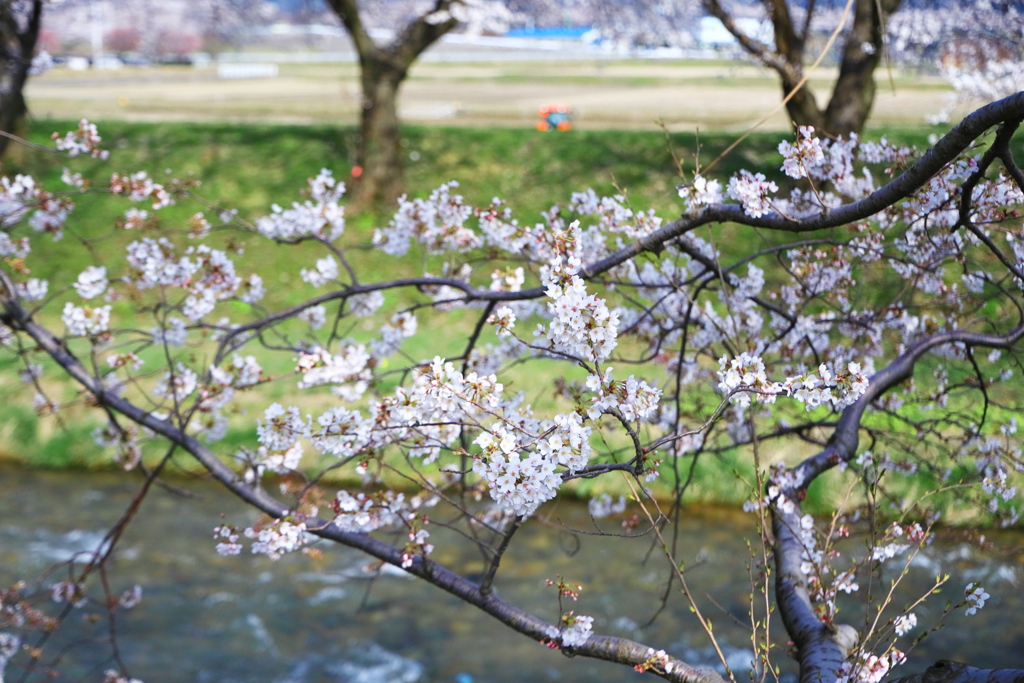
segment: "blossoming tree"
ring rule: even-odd
[[[1024,85],[1024,66],[1021,61],[1020,43],[1024,33],[1024,9],[1017,3],[982,0],[964,5],[960,3],[938,3],[934,6],[909,8],[894,15],[889,27],[892,50],[901,61],[936,68],[955,90],[944,111],[935,117],[946,122],[955,107],[966,102],[976,104],[991,102],[1019,91]]]
[[[835,21],[833,12],[829,19],[829,31],[843,29],[839,73],[825,108],[820,106],[806,83],[805,63],[817,11],[828,8],[815,2],[793,3],[783,0],[766,0],[763,4],[773,30],[774,45],[769,45],[746,33],[735,20],[735,11],[718,0],[701,0],[702,6],[709,14],[718,18],[746,52],[779,75],[787,112],[796,125],[811,125],[832,135],[848,136],[861,131],[873,105],[875,93],[874,71],[881,62],[888,20],[899,7],[902,0],[852,0],[842,3],[844,10]]]
[[[439,0],[424,7],[421,3],[399,2],[360,3],[355,0],[326,0],[348,33],[357,52],[360,69],[361,103],[359,147],[356,162],[362,173],[356,180],[359,201],[393,200],[401,191],[402,161],[397,102],[399,89],[407,77],[410,69],[421,54],[448,32],[463,24],[474,30],[507,21],[510,14],[500,3],[489,0]],[[372,25],[383,25],[396,28],[390,43],[380,45],[370,30]]]
[[[933,536],[935,517],[928,494],[886,505],[889,481],[917,475],[1002,523],[1016,522],[1019,502],[1014,483],[1022,463],[1014,416],[1022,397],[1009,381],[1021,368],[1024,327],[1024,238],[1019,219],[1024,176],[1013,159],[1014,134],[1024,116],[1024,92],[975,111],[926,152],[857,138],[821,139],[808,127],[779,146],[786,190],[760,172],[740,172],[726,182],[696,175],[678,189],[687,209],[672,221],[629,206],[625,199],[581,191],[533,225],[520,222],[500,199],[474,208],[448,183],[421,199],[402,198],[393,219],[372,236],[376,257],[394,260],[393,278],[366,266],[366,243],[346,230],[342,184],[326,169],[310,180],[305,198],[251,223],[199,196],[195,181],[156,182],[144,172],[118,173],[92,184],[69,169],[62,188],[44,188],[27,176],[3,179],[0,201],[0,341],[34,387],[40,414],[63,412],[41,374],[55,372],[73,382],[108,423],[93,435],[126,468],[146,473],[140,498],[173,458],[190,458],[261,516],[243,528],[211,521],[210,554],[262,553],[272,557],[342,544],[431,584],[549,648],[623,664],[667,680],[710,683],[736,679],[726,663],[713,670],[617,634],[585,605],[549,621],[498,595],[503,559],[543,505],[583,479],[620,485],[628,494],[596,496],[589,506],[594,518],[626,509],[660,555],[713,646],[717,638],[667,536],[687,499],[688,473],[722,452],[737,451],[752,462],[750,521],[761,540],[759,581],[772,597],[751,605],[751,668],[758,681],[772,674],[781,655],[768,631],[768,616],[778,611],[802,682],[878,681],[907,659],[903,652],[924,629],[915,606],[878,598],[858,616],[836,604],[890,563],[904,568]],[[97,576],[133,515],[134,505],[88,564],[72,566],[43,593],[30,581],[0,592],[0,666],[33,668],[46,657],[46,637],[77,607],[98,599],[111,613],[139,602],[138,589],[118,597]],[[30,276],[54,240],[83,238],[69,229],[78,192],[104,193],[126,208],[114,230],[126,238],[121,259],[104,258],[58,282]],[[288,307],[267,308],[261,267],[212,241],[223,233],[320,250],[295,268],[316,294]],[[802,510],[807,493],[829,472],[872,495],[847,497],[831,517],[815,519]],[[451,567],[435,559],[432,523],[439,519],[485,559]],[[932,681],[1020,680],[1021,672],[997,672],[941,662],[922,674]],[[190,201],[203,209],[179,229],[133,234],[167,206]],[[69,155],[103,156],[95,127],[86,122],[56,142]],[[983,585],[956,586],[946,610],[977,611],[989,596]],[[423,328],[450,330],[426,358],[404,352]],[[217,448],[230,420],[251,429],[250,445],[235,452]],[[285,384],[316,399],[302,401],[261,399],[261,391]],[[324,474],[347,471],[356,485],[325,489]],[[555,398],[531,403],[523,390],[544,381]],[[561,603],[579,592],[568,576],[553,581]],[[294,370],[275,377],[266,370],[279,355]],[[785,456],[771,466],[760,458],[767,443]],[[839,541],[853,531],[868,540],[855,548]],[[232,406],[258,404],[258,420]],[[108,681],[127,681],[128,672],[112,670]]]

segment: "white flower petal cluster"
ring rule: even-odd
[[[238,541],[239,537],[236,528],[226,525],[221,525],[214,528],[214,539],[219,541],[214,548],[218,555],[227,556],[237,555],[241,553],[242,546]]]
[[[868,378],[862,373],[860,363],[848,362],[847,371],[833,375],[824,363],[819,366],[817,373],[812,372],[805,375],[787,378],[783,386],[790,395],[807,405],[807,411],[829,402],[837,409],[841,409],[854,403],[862,396],[869,386]]]
[[[175,316],[169,316],[164,322],[164,326],[154,326],[150,330],[154,343],[171,347],[178,347],[182,346],[186,343],[188,331],[186,321],[179,317]]]
[[[298,385],[301,389],[327,384],[341,384],[353,381],[367,381],[370,377],[368,365],[372,357],[363,344],[348,343],[343,346],[338,354],[332,354],[323,348],[315,348],[311,352],[300,354],[296,364],[296,371],[303,376]]]
[[[378,291],[373,291],[364,294],[354,295],[347,299],[349,313],[358,317],[366,317],[374,314],[385,302],[385,298],[382,292]]]
[[[173,372],[166,373],[157,383],[152,393],[157,396],[171,398],[179,403],[196,391],[198,384],[198,377],[196,373],[182,363],[178,361]]]
[[[657,410],[661,396],[661,391],[648,385],[645,380],[637,380],[632,374],[626,381],[616,381],[612,379],[613,368],[607,367],[602,377],[591,375],[586,379],[586,388],[598,395],[591,399],[592,403],[587,412],[589,417],[596,420],[605,412],[611,410],[617,411],[629,422],[646,419]]]
[[[592,362],[600,362],[607,358],[617,344],[618,313],[609,310],[604,300],[588,293],[583,281],[576,273],[582,264],[573,258],[564,263],[561,256],[556,256],[542,274],[548,297],[552,298],[547,307],[552,319],[545,331],[545,337],[556,351]]]
[[[317,305],[304,308],[296,317],[297,319],[308,324],[314,330],[321,329],[326,323],[326,309],[324,305]]]
[[[31,252],[31,247],[28,238],[23,238],[16,240],[12,240],[10,236],[5,232],[0,232],[0,256],[5,257],[25,258]],[[2,206],[0,206],[0,223],[2,223]]]
[[[332,522],[343,531],[354,533],[367,533],[411,519],[415,511],[425,506],[431,506],[436,503],[436,499],[423,499],[416,497],[407,500],[404,494],[386,490],[369,494],[360,491],[354,495],[344,490],[339,490],[331,506],[336,515]]]
[[[257,420],[257,428],[258,440],[271,451],[282,451],[286,450],[301,438],[305,437],[309,432],[309,426],[308,421],[304,421],[300,415],[298,408],[293,406],[286,409],[278,403],[274,403],[264,411],[265,423]]]
[[[591,453],[590,438],[592,427],[582,425],[582,417],[576,412],[555,415],[552,425],[548,426],[546,434],[536,442],[534,448],[542,456],[567,468],[570,474],[574,474],[587,465]]]
[[[622,195],[599,198],[591,188],[585,192],[572,194],[569,209],[580,216],[594,216],[600,219],[600,224],[588,233],[592,236],[599,234],[612,234],[621,233],[633,239],[642,237],[661,227],[662,222],[652,209],[645,212],[635,212],[628,204],[626,197]]]
[[[678,186],[678,195],[685,200],[687,211],[691,212],[704,206],[721,203],[723,199],[721,184],[717,179],[708,179],[696,173],[691,184]]]
[[[133,207],[126,210],[124,216],[118,223],[119,226],[127,230],[139,229],[145,226],[145,224],[149,217],[149,212]]]
[[[311,443],[319,452],[341,457],[349,457],[358,453],[369,443],[373,426],[372,421],[364,419],[359,411],[337,407],[328,410],[317,419],[317,427],[313,427],[310,434]]]
[[[512,268],[510,267],[505,269],[497,269],[493,271],[491,277],[492,281],[489,289],[492,291],[500,291],[515,292],[520,291],[525,281],[524,267],[520,267]]]
[[[108,285],[105,267],[88,266],[77,278],[77,282],[73,285],[79,295],[84,299],[91,299],[103,294]]]
[[[186,257],[177,257],[172,243],[166,238],[161,237],[157,240],[146,238],[130,243],[127,248],[128,273],[123,278],[126,283],[140,290],[150,289],[158,286],[187,287],[192,277],[199,268],[199,264]]]
[[[561,639],[561,643],[563,647],[576,647],[584,645],[592,634],[593,617],[580,615],[576,615],[570,612],[562,617],[562,621],[564,625],[560,633]]]
[[[888,674],[890,669],[905,662],[906,658],[904,653],[896,649],[892,649],[887,653],[881,656],[869,655],[863,652],[852,655],[841,665],[836,683],[880,683]]]
[[[520,447],[514,433],[500,424],[490,432],[484,432],[473,442],[481,447],[481,452],[474,460],[473,471],[487,482],[492,499],[503,509],[509,510],[518,516],[529,516],[543,503],[555,496],[562,480],[555,470],[555,464],[537,452],[524,455],[519,452]]]
[[[88,154],[94,158],[107,159],[109,153],[105,150],[100,149],[99,145],[102,140],[98,133],[96,126],[85,119],[81,119],[76,130],[67,132],[62,139],[57,133],[53,133],[52,137],[58,150],[67,152],[72,157],[82,154]]]
[[[227,370],[234,376],[234,386],[238,388],[250,387],[258,383],[263,380],[262,369],[254,356],[250,355],[244,357],[237,354],[233,354],[231,364]]]
[[[50,586],[50,596],[52,601],[57,604],[67,603],[75,607],[82,607],[86,605],[88,600],[84,590],[84,586],[80,583],[75,581],[66,580],[55,583]]]
[[[907,635],[911,630],[917,626],[917,617],[913,612],[900,616],[895,620],[894,627],[896,635],[901,637]]]
[[[292,473],[298,469],[303,453],[301,442],[297,441],[283,451],[271,451],[265,446],[259,446],[253,460],[258,475],[262,476],[264,470],[282,474]]]
[[[78,307],[68,301],[65,305],[62,315],[62,319],[70,336],[98,336],[109,331],[111,305],[96,308],[86,307]]]
[[[965,615],[971,616],[984,607],[986,602],[991,596],[985,591],[983,587],[976,583],[970,583],[965,590],[965,597],[967,608],[965,611]]]
[[[390,322],[379,329],[380,337],[370,342],[370,350],[373,357],[379,359],[388,357],[397,352],[403,340],[415,335],[418,325],[418,320],[412,312],[406,311],[393,315]]]
[[[17,174],[13,180],[7,176],[0,178],[0,225],[7,227],[13,226],[21,220],[39,195],[39,191],[32,176]]]
[[[329,255],[325,257],[317,260],[315,269],[309,270],[303,269],[300,274],[303,281],[307,282],[315,287],[320,287],[329,282],[337,279],[339,272],[339,266],[337,261],[333,256]]]
[[[145,171],[140,171],[128,176],[122,176],[116,173],[112,174],[110,185],[111,194],[127,194],[130,201],[137,202],[150,200],[153,210],[159,210],[174,203],[172,198],[163,185],[154,182]]]
[[[406,570],[411,567],[416,556],[424,557],[425,558],[431,554],[434,548],[433,544],[426,542],[430,535],[425,529],[411,529],[408,534],[409,540],[403,549],[401,567]]]
[[[793,145],[787,141],[782,141],[777,148],[784,158],[782,169],[789,177],[797,179],[809,176],[811,172],[822,164],[825,160],[825,155],[820,140],[814,137],[814,128],[810,126],[799,126],[797,143]]]
[[[511,335],[515,326],[516,318],[514,310],[508,306],[500,306],[487,320],[487,324],[494,325],[497,329],[497,335],[500,337],[507,337]]]
[[[474,213],[472,207],[464,203],[463,198],[451,192],[459,185],[454,180],[434,190],[427,199],[410,199],[404,194],[399,200],[399,208],[388,227],[376,230],[373,240],[374,244],[386,253],[395,256],[402,256],[407,252],[413,239],[426,246],[428,253],[437,254],[452,251],[459,253],[482,246],[483,242],[481,237],[464,224]]]
[[[851,572],[843,572],[837,575],[833,584],[833,589],[836,591],[842,591],[847,594],[850,594],[859,590],[859,585],[855,580],[855,575]]]
[[[0,632],[0,673],[2,673],[6,665],[7,661],[20,651],[21,643],[21,639],[17,634],[8,632]]]
[[[763,403],[774,403],[777,395],[784,390],[782,385],[768,380],[763,361],[759,355],[749,352],[744,352],[731,360],[724,356],[719,359],[720,369],[718,370],[719,388],[722,392],[728,394],[735,392],[732,397],[733,402],[742,406],[749,406],[752,394],[755,401]]]
[[[745,213],[752,217],[756,218],[773,211],[768,195],[778,191],[777,185],[772,181],[768,181],[762,173],[752,174],[748,171],[743,170],[731,178],[727,190],[729,197],[741,203]]]
[[[345,190],[345,185],[336,181],[331,171],[323,168],[317,177],[309,180],[311,200],[307,200],[302,203],[294,202],[290,209],[285,209],[274,203],[271,215],[257,219],[256,226],[261,234],[271,239],[289,242],[310,238],[324,239],[334,241],[343,234],[345,228],[344,207],[338,203]]]
[[[104,677],[101,683],[145,683],[140,679],[132,677],[122,676],[116,669],[109,669],[104,672]]]
[[[297,550],[307,543],[306,526],[304,522],[294,523],[290,521],[278,519],[269,525],[259,529],[251,527],[244,530],[244,535],[248,538],[254,539],[251,546],[251,553],[256,554],[265,554],[272,560],[277,560],[283,554]]]
[[[29,302],[39,301],[46,297],[48,290],[48,281],[36,278],[31,278],[24,283],[16,283],[16,292],[24,301]]]

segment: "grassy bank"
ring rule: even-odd
[[[579,130],[549,135],[522,128],[497,129],[409,126],[403,129],[409,193],[424,196],[434,187],[453,179],[461,182],[460,192],[473,204],[486,205],[494,196],[503,197],[522,222],[533,222],[554,204],[566,205],[572,192],[590,187],[600,194],[626,193],[634,209],[652,209],[671,220],[683,207],[674,189],[679,180],[672,154],[681,159],[688,174],[699,160],[705,166],[735,139],[735,134],[719,133],[664,135],[658,132]],[[103,126],[100,130],[112,152],[110,161],[76,160],[71,169],[103,179],[111,172],[146,170],[155,178],[192,176],[203,182],[198,192],[211,201],[237,210],[250,221],[267,213],[274,202],[284,205],[298,199],[307,179],[326,166],[344,179],[353,163],[356,130],[349,128],[252,124],[119,123]],[[108,456],[93,444],[89,435],[101,416],[82,407],[72,408],[61,421],[36,418],[31,407],[32,391],[17,381],[18,363],[0,360],[0,382],[15,389],[0,430],[0,453],[34,466],[99,468],[112,466]],[[113,232],[110,228],[124,207],[101,196],[83,195],[67,229],[72,236],[47,247],[48,259],[32,263],[34,277],[48,278],[80,272],[87,264],[73,236],[96,240],[115,266],[124,253],[116,245],[137,238],[139,233]],[[248,258],[262,263],[269,293],[267,306],[274,310],[296,303],[314,292],[299,280],[295,250],[248,239]],[[736,483],[735,470],[749,474],[748,458],[733,454],[700,464],[693,488],[695,498],[733,503],[747,499],[750,490]],[[778,134],[754,134],[721,162],[714,175],[725,177],[739,168],[778,168]],[[251,411],[247,429],[232,430],[217,448],[226,454],[254,443],[253,420],[265,404],[293,385],[270,386],[260,403],[242,404]],[[28,157],[21,168],[48,183],[56,182],[66,161],[40,155]],[[367,242],[374,228],[387,222],[386,211],[348,217],[352,241]],[[196,207],[182,205],[160,212],[163,229],[184,229]],[[891,140],[924,147],[932,128],[887,130]],[[392,263],[373,251],[360,252],[359,270],[394,274]],[[33,141],[47,145],[50,132],[71,129],[73,121],[35,121]],[[445,351],[418,347],[408,352],[419,359]],[[440,328],[430,339],[439,347],[451,341]],[[68,404],[77,400],[72,387],[57,390]],[[821,494],[820,507],[831,505],[832,495]],[[159,365],[155,354],[149,367]]]

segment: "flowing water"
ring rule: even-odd
[[[274,562],[247,554],[225,558],[215,554],[211,530],[222,518],[240,525],[255,519],[241,504],[209,483],[178,482],[199,496],[198,500],[153,490],[115,552],[108,576],[112,591],[119,592],[137,583],[144,587],[143,602],[118,621],[118,643],[131,673],[149,683],[203,682],[232,683],[361,683],[575,681],[596,683],[643,680],[628,667],[578,658],[570,659],[515,633],[437,589],[395,571],[372,573],[365,557],[349,549],[323,545],[320,559],[296,554]],[[495,584],[498,594],[551,621],[558,617],[556,592],[543,581],[560,575],[585,587],[578,602],[565,608],[595,616],[595,631],[629,637],[666,650],[694,664],[715,666],[717,657],[675,585],[659,617],[650,623],[665,590],[666,566],[647,541],[567,531],[595,531],[584,506],[565,502],[541,510],[549,524],[527,524],[505,558]],[[984,550],[961,534],[945,534],[916,558],[893,603],[900,606],[916,598],[940,571],[952,574],[944,593],[916,609],[919,633],[937,620],[947,599],[958,601],[967,582],[981,581],[993,598],[976,616],[950,615],[945,626],[912,651],[904,673],[917,671],[941,657],[994,667],[1024,667],[1024,553],[1024,533],[989,534],[999,549]],[[0,586],[41,573],[55,564],[95,549],[140,485],[137,476],[34,471],[3,467],[0,471]],[[748,552],[745,539],[753,536],[750,516],[726,510],[687,511],[679,525],[679,558],[686,562],[688,580],[740,680],[746,680],[750,662]],[[90,624],[75,615],[55,635],[50,646],[67,647],[61,663],[61,680],[99,681],[110,651],[105,622]],[[437,561],[479,572],[479,557],[447,551],[443,529],[433,524]],[[856,624],[863,616],[856,595],[842,604],[846,621]],[[773,656],[788,679],[794,669],[781,649]],[[8,666],[7,682],[19,680],[17,659]],[[894,571],[874,588],[883,594]],[[776,621],[776,642],[786,641]]]

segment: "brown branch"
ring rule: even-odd
[[[276,519],[287,517],[295,513],[263,490],[248,483],[218,458],[210,449],[169,420],[161,419],[104,387],[101,380],[90,374],[77,358],[48,330],[32,320],[15,299],[3,297],[5,317],[14,328],[27,334],[72,378],[92,394],[98,404],[115,410],[134,422],[149,429],[190,454],[224,487],[252,507]],[[538,641],[549,642],[558,638],[558,628],[490,593],[483,593],[479,586],[457,573],[435,562],[417,556],[405,570],[490,615],[517,632]],[[398,568],[403,566],[403,551],[395,546],[365,534],[341,531],[331,520],[309,517],[305,519],[309,533],[355,549]],[[565,649],[569,653],[633,666],[642,665],[650,659],[651,647],[620,637],[593,635],[583,645]],[[724,679],[712,670],[694,667],[670,657],[671,673],[652,668],[651,672],[667,680],[682,683],[724,683]]]

